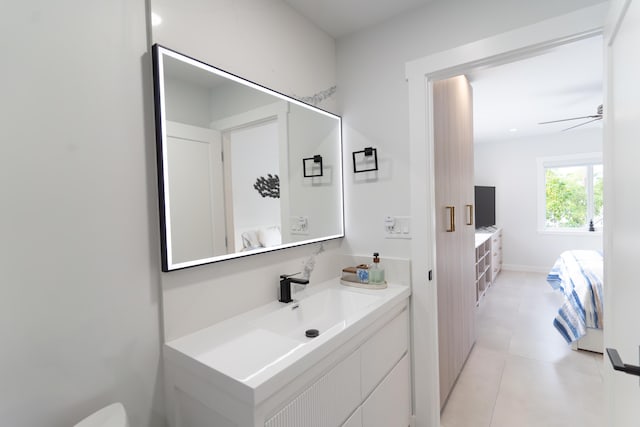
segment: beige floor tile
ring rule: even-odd
[[[570,347],[562,338],[554,339],[550,338],[546,339],[524,338],[515,336],[511,341],[509,352],[510,354],[542,362],[552,363],[586,375],[600,376],[600,372],[592,354],[584,351],[574,351]]]
[[[602,355],[583,351],[573,351],[553,327],[553,320],[564,298],[547,284],[546,274],[502,271],[476,309],[476,343],[442,413],[441,427],[533,427],[602,426],[604,422],[603,376],[605,367]]]
[[[455,387],[450,395],[446,405],[447,410],[442,413],[441,425],[448,427],[464,427],[468,426],[481,427],[490,427],[494,404],[499,390],[500,382],[505,362],[505,354],[476,346],[472,350],[463,370],[459,377]]]
[[[604,399],[602,379],[598,376],[585,375],[560,365],[528,359],[517,356],[510,356],[506,362],[499,393],[496,402],[491,427],[508,427],[516,426],[520,427],[602,426],[604,421]]]
[[[503,293],[494,292],[490,294],[486,294],[484,299],[480,303],[479,307],[481,307],[484,311],[488,311],[505,314],[514,314],[518,312],[521,302],[521,297],[511,295]]]
[[[512,334],[513,336],[512,330],[498,325],[489,325],[485,324],[481,326],[478,324],[476,329],[477,335],[475,346],[481,348],[507,353],[511,344]]]

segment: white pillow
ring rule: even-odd
[[[252,231],[247,231],[241,234],[243,247],[244,250],[248,250],[257,248],[261,246],[257,230],[250,230]]]
[[[265,247],[270,247],[279,245],[282,243],[280,230],[278,226],[272,226],[274,227],[263,228],[259,229],[258,233],[258,237],[261,244]]]

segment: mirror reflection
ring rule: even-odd
[[[156,130],[160,195],[163,272],[292,246],[343,237],[343,214],[341,139],[341,119],[337,116],[275,92],[161,46],[153,45],[156,110]]]

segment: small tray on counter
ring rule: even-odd
[[[378,284],[374,284],[357,282],[340,279],[340,283],[343,285],[348,286],[359,288],[370,289],[383,289],[388,287],[386,286],[388,286],[386,281],[382,283]]]

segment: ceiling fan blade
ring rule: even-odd
[[[579,124],[565,129],[562,130],[565,131],[579,127],[599,120],[603,117],[597,116],[598,117],[594,118],[593,119]]]
[[[572,118],[549,121],[541,122],[537,123],[539,124],[548,124],[562,122],[575,120],[584,119],[592,119],[597,120],[602,118],[602,115],[590,115],[588,116],[576,117]]]

